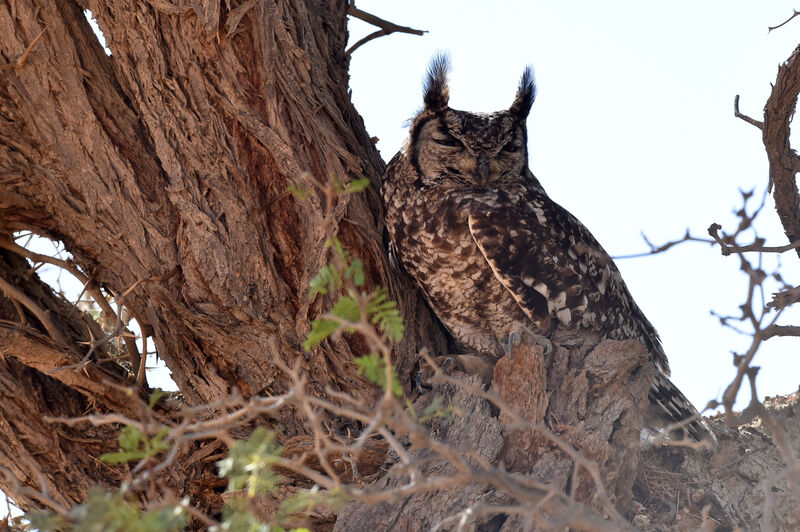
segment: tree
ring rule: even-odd
[[[182,5],[166,2],[30,2],[0,5],[0,50],[7,63],[0,68],[0,313],[0,485],[22,509],[49,508],[61,512],[86,501],[94,484],[113,491],[143,467],[159,485],[134,485],[134,493],[144,507],[171,492],[173,501],[187,496],[194,527],[220,514],[226,480],[218,478],[215,463],[258,425],[274,428],[284,453],[277,463],[290,479],[279,499],[314,481],[357,485],[346,494],[361,501],[341,511],[340,528],[375,522],[375,513],[412,527],[436,522],[469,507],[476,520],[514,529],[541,508],[557,523],[585,529],[627,527],[622,513],[635,514],[632,491],[641,456],[636,443],[647,393],[648,371],[635,372],[643,353],[638,344],[603,342],[597,337],[571,338],[545,358],[540,347],[523,343],[516,358],[503,361],[494,371],[495,395],[483,393],[475,376],[438,374],[441,403],[476,415],[451,422],[436,413],[435,393],[421,399],[416,408],[435,402],[427,413],[408,414],[392,397],[391,374],[384,379],[385,392],[361,375],[357,357],[376,350],[388,357],[386,338],[343,332],[304,350],[312,319],[325,319],[338,297],[337,290],[309,292],[320,271],[331,263],[341,275],[359,259],[364,282],[342,275],[376,302],[377,286],[384,287],[403,315],[406,335],[391,350],[391,367],[410,396],[421,353],[447,354],[447,338],[411,284],[386,258],[378,187],[383,166],[348,95],[347,2],[205,2]],[[182,395],[149,407],[141,354],[105,297],[109,295],[135,318],[167,364]],[[106,330],[40,283],[28,259],[54,262],[76,274],[113,324]],[[98,455],[116,452],[123,425],[159,452],[157,428],[167,423],[185,432],[173,455],[157,466],[146,453],[138,464],[98,462]],[[31,231],[62,243],[74,258],[64,261],[33,255],[15,243],[14,232]],[[411,444],[409,458],[429,481],[405,492],[406,480],[381,475],[380,466]],[[362,435],[359,453],[319,451],[321,445]],[[84,7],[95,15],[114,55],[107,57],[85,19]],[[369,412],[386,408],[377,431],[371,433]],[[348,193],[348,186],[366,179],[370,184],[362,194]],[[385,33],[405,30],[372,17]],[[417,423],[430,413],[431,438]],[[451,496],[433,501],[437,489],[450,489]],[[238,423],[214,424],[235,412]],[[317,523],[332,522],[332,514],[319,514]],[[361,503],[394,503],[388,508]],[[378,491],[357,490],[373,483]],[[615,521],[604,522],[598,508]]]

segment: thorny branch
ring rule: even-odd
[[[48,311],[42,308],[23,292],[1,277],[0,278],[0,291],[10,300],[16,301],[33,314],[42,325],[55,343],[61,346],[66,346],[67,342],[61,331],[53,322]]]
[[[777,269],[772,272],[765,272],[762,259],[765,254],[779,254],[787,251],[800,249],[800,240],[781,246],[766,246],[764,238],[759,237],[753,224],[764,206],[764,201],[750,213],[747,206],[753,192],[742,192],[743,206],[735,212],[740,220],[735,230],[727,232],[718,224],[714,223],[707,229],[711,239],[692,236],[689,231],[681,238],[657,246],[644,239],[651,251],[633,256],[640,256],[661,253],[681,243],[695,241],[718,246],[723,256],[738,256],[740,270],[746,275],[748,280],[745,300],[736,315],[724,315],[712,312],[718,319],[721,325],[751,338],[750,346],[743,354],[734,353],[733,358],[736,374],[723,393],[721,402],[711,401],[707,408],[724,407],[725,422],[732,426],[747,424],[757,417],[768,428],[777,447],[787,465],[784,471],[797,469],[797,459],[784,427],[777,423],[758,398],[755,382],[759,367],[751,365],[763,342],[778,336],[800,336],[800,326],[778,324],[785,309],[800,300],[800,287],[787,286]],[[750,404],[740,413],[735,413],[733,409],[736,398],[745,378],[750,382]],[[764,283],[769,280],[776,281],[782,288],[768,304],[765,296],[766,288]],[[743,244],[738,241],[746,237],[751,243]],[[774,483],[768,483],[766,490],[767,495]],[[764,512],[765,520],[770,512]]]
[[[133,372],[137,376],[140,372],[140,357],[133,334],[123,325],[121,320],[122,308],[120,307],[119,315],[113,309],[100,289],[91,277],[83,272],[70,258],[65,260],[32,251],[18,244],[5,236],[0,235],[0,247],[33,261],[35,269],[37,264],[51,264],[69,272],[84,286],[84,291],[88,293],[100,309],[103,315],[114,320],[116,324],[114,332],[98,343],[93,343],[80,365],[85,364],[95,349],[113,339],[121,337],[124,341]],[[80,300],[82,294],[77,298]]]

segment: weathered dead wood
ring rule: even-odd
[[[770,170],[769,177],[777,211],[787,237],[790,243],[800,239],[800,195],[797,188],[796,175],[800,168],[800,158],[790,144],[790,125],[795,112],[800,86],[800,45],[783,65],[779,67],[777,78],[765,107],[762,135],[768,158]],[[796,251],[800,256],[800,248]]]
[[[471,452],[493,464],[502,463],[504,471],[536,480],[542,486],[516,490],[506,484],[473,482],[461,488],[413,494],[400,503],[369,506],[354,503],[341,512],[335,530],[356,530],[368,526],[376,530],[427,530],[471,507],[477,510],[463,516],[462,523],[493,530],[520,530],[559,522],[577,529],[595,530],[624,526],[623,519],[607,522],[580,502],[599,505],[610,515],[615,514],[612,504],[624,512],[631,506],[633,480],[639,465],[639,431],[643,424],[652,369],[644,348],[637,341],[604,341],[595,346],[598,339],[563,337],[552,353],[545,355],[541,346],[523,342],[496,364],[492,389],[501,401],[496,406],[471,391],[451,384],[436,387],[416,405],[419,412],[436,394],[455,407],[456,415],[432,422],[431,433],[453,449]],[[434,456],[429,449],[412,450],[416,459],[430,458],[424,469],[426,479],[458,475],[451,462]],[[377,486],[386,489],[408,481],[400,463]],[[510,515],[487,509],[493,507],[527,508],[527,513]],[[592,478],[602,478],[604,484],[599,491]],[[444,529],[454,528],[460,519],[456,519]],[[470,377],[474,385],[480,384],[480,377]],[[570,455],[565,448],[578,452]]]

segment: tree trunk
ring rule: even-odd
[[[314,317],[330,305],[324,297],[308,298],[309,282],[328,260],[324,228],[313,222],[323,216],[324,200],[313,185],[366,177],[374,184],[365,194],[342,196],[333,207],[332,222],[346,248],[364,261],[370,282],[387,286],[406,317],[408,334],[395,354],[402,375],[408,376],[420,347],[442,341],[428,314],[405,279],[392,277],[384,252],[378,185],[383,165],[347,95],[346,2],[243,2],[235,8],[224,2],[206,1],[181,7],[163,1],[54,2],[37,0],[0,4],[0,61],[16,65],[0,72],[0,237],[26,229],[62,242],[92,282],[123,300],[146,334],[151,335],[188,405],[215,401],[237,389],[245,395],[282,393],[288,385],[275,360],[298,365],[309,376],[309,389],[324,397],[332,390],[374,401],[375,388],[358,376],[352,359],[364,349],[355,336],[328,341],[306,354],[300,347]],[[0,277],[45,310],[63,337],[54,339],[28,307],[20,314],[9,299],[0,298],[0,362],[3,366],[0,408],[0,462],[25,484],[38,488],[43,477],[56,500],[69,504],[84,500],[87,488],[96,482],[113,487],[120,475],[110,468],[80,465],[114,446],[115,434],[75,437],[74,430],[43,422],[44,416],[75,416],[94,411],[130,412],[134,408],[119,386],[133,384],[124,374],[92,361],[84,370],[53,370],[82,361],[91,330],[50,290],[38,283],[26,262],[11,254],[0,261]],[[307,431],[300,416],[286,408],[270,424],[282,427],[285,438]],[[107,57],[87,22],[82,8],[92,9],[114,55]],[[312,191],[309,201],[301,202],[286,190],[290,186]],[[16,498],[23,510],[38,506],[36,501]],[[188,477],[178,491],[188,492]],[[21,57],[42,31],[29,54]]]

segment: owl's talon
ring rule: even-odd
[[[543,336],[533,335],[533,344],[543,347],[543,355],[546,356],[550,355],[554,351],[554,347],[551,341],[547,338]]]
[[[520,335],[518,332],[511,332],[506,338],[503,342],[501,342],[505,356],[506,355],[510,357],[513,351],[513,346],[519,341]]]
[[[543,336],[532,334],[526,334],[526,337],[531,345],[533,345],[542,347],[544,356],[550,355],[554,349],[552,342],[547,338]],[[518,332],[511,332],[501,343],[505,355],[511,356],[513,352],[513,347],[519,344],[522,335]]]
[[[444,373],[449,374],[455,366],[455,363],[452,357],[446,357],[443,361],[442,360],[441,369]]]
[[[432,387],[427,385],[423,383],[424,371],[420,370],[417,374],[415,380],[415,384],[417,389],[421,395],[427,394],[432,391]]]

